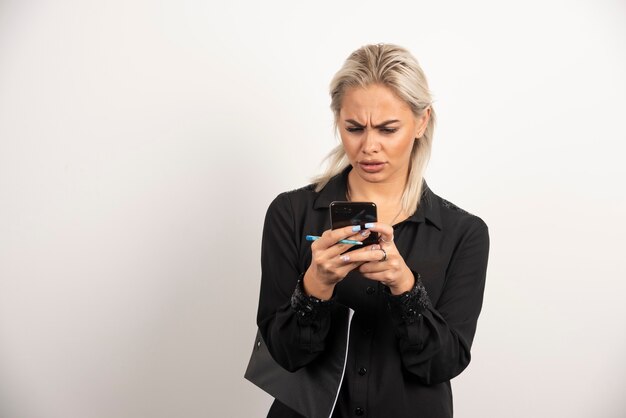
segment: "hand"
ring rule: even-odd
[[[355,231],[359,227],[348,226],[346,227],[332,230],[326,230],[319,239],[313,242],[311,246],[312,256],[312,261],[303,278],[303,285],[306,293],[320,299],[326,300],[331,298],[335,285],[344,278],[349,272],[362,264],[362,262],[353,263],[348,261],[350,257],[347,254],[341,255],[354,245],[338,243],[341,240],[346,239],[362,241],[370,235],[371,230]]]
[[[380,238],[379,243],[350,253],[348,264],[359,263],[359,271],[366,277],[372,280],[378,281],[389,287],[392,294],[397,295],[401,294],[412,289],[415,283],[415,279],[413,274],[398,251],[393,240],[393,226],[378,222],[371,225],[368,230],[380,233]]]

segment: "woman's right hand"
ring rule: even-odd
[[[331,230],[326,230],[319,239],[313,242],[311,246],[312,256],[312,261],[303,278],[303,284],[305,292],[309,295],[324,300],[331,299],[335,285],[343,279],[352,270],[360,266],[361,263],[353,263],[347,262],[341,258],[341,254],[354,245],[339,243],[340,240],[346,239],[362,241],[368,237],[371,232],[367,229],[359,232],[358,226],[347,226],[347,227]]]

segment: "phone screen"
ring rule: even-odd
[[[377,213],[376,204],[372,202],[351,202],[335,201],[330,204],[330,211],[331,225],[332,229],[340,228],[352,225],[360,225],[363,230],[366,223],[377,221]],[[370,245],[378,243],[379,237],[379,233],[373,232],[363,241],[364,245]],[[350,250],[361,248],[361,246],[353,246]]]

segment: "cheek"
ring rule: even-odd
[[[355,141],[351,141],[342,137],[341,140],[343,147],[343,148],[347,155],[350,160],[358,151],[358,143]]]
[[[410,158],[410,155],[414,145],[414,141],[415,141],[413,137],[408,137],[402,139],[397,145],[394,150],[396,155],[400,157]]]

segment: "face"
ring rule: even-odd
[[[430,113],[430,109],[421,116],[416,118],[407,103],[395,95],[391,89],[378,83],[363,88],[357,87],[348,89],[344,95],[339,116],[338,125],[344,149],[355,173],[363,180],[375,183],[399,181],[404,182],[407,176],[412,148],[415,140],[424,134]]]

